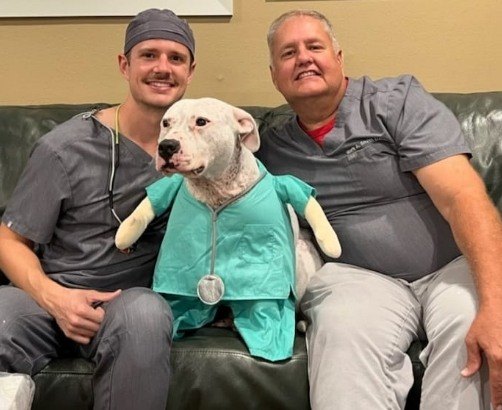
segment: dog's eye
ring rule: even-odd
[[[162,126],[165,128],[169,127],[169,125],[170,125],[168,120],[167,119],[163,119],[162,122]]]
[[[198,117],[195,122],[197,126],[202,127],[209,123],[210,121],[207,119],[202,117]]]

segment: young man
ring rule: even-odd
[[[92,360],[96,366],[94,381],[94,409],[165,409],[170,372],[169,357],[171,340],[172,316],[166,301],[149,289],[158,248],[166,221],[160,219],[139,242],[131,255],[123,255],[114,247],[114,235],[121,219],[130,213],[144,195],[144,187],[161,176],[155,171],[154,160],[162,115],[167,108],[182,97],[193,75],[195,43],[192,32],[187,23],[169,10],[149,9],[138,14],[127,27],[124,50],[118,57],[120,71],[128,83],[130,92],[123,105],[80,115],[57,127],[38,141],[5,212],[0,230],[0,266],[14,286],[0,287],[0,371],[36,374],[53,358],[68,354]]]
[[[482,180],[468,163],[469,148],[453,115],[423,89],[412,76],[404,76],[373,81],[369,78],[349,79],[344,76],[342,52],[334,36],[331,24],[323,15],[312,11],[292,11],[281,16],[271,24],[268,37],[272,81],[297,114],[283,126],[263,136],[259,156],[274,174],[292,173],[317,188],[319,200],[340,238],[343,256],[335,263],[326,263],[310,283],[302,303],[303,310],[310,322],[307,334],[312,408],[317,409],[402,409],[413,380],[411,364],[405,353],[414,339],[424,334],[430,342],[421,357],[427,367],[423,380],[421,408],[431,410],[454,409],[488,409],[491,401],[483,396],[484,376],[480,370],[483,352],[489,369],[492,404],[502,409],[502,225],[499,213],[488,198]]]

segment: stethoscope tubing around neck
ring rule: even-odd
[[[266,173],[261,173],[258,179],[252,184],[236,196],[228,200],[218,207],[214,208],[208,205],[207,206],[211,214],[211,222],[212,226],[211,233],[211,250],[210,267],[210,271],[209,275],[212,276],[216,275],[215,271],[217,243],[217,218],[220,212],[224,209],[229,205],[246,195],[250,191],[266,176]]]
[[[114,132],[111,132],[111,149],[110,172],[110,178],[108,186],[108,191],[109,207],[113,217],[116,219],[119,224],[123,223],[120,217],[119,217],[114,208],[114,187],[116,171],[119,165],[120,159],[119,141],[120,141],[119,135],[120,131],[119,118],[119,112],[122,104],[117,106],[115,113],[115,128]]]

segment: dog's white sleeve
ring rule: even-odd
[[[131,214],[130,216],[121,223],[115,237],[115,244],[117,248],[123,250],[128,248],[138,240],[141,236],[150,222],[154,219],[155,215],[152,205],[147,196],[143,200]]]
[[[305,209],[305,218],[310,225],[320,247],[325,254],[331,257],[336,258],[341,255],[341,247],[337,236],[320,205],[314,197],[310,197]]]

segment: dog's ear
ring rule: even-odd
[[[233,107],[234,112],[234,116],[238,124],[238,129],[240,137],[242,144],[246,146],[250,151],[254,153],[259,149],[260,145],[260,138],[257,125],[254,119],[250,114],[243,110],[237,107]]]

